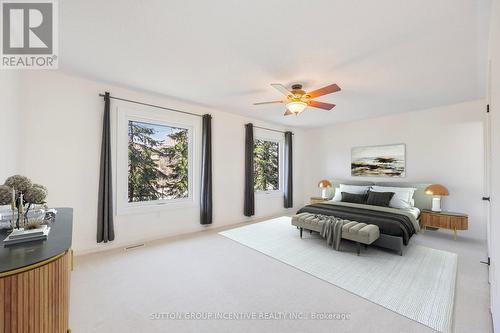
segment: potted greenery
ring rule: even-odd
[[[15,175],[6,179],[5,184],[0,186],[0,205],[11,205],[12,213],[12,228],[20,228],[20,223],[24,224],[28,224],[28,213],[33,205],[41,205],[46,203],[45,200],[48,193],[46,187],[38,184],[33,184],[29,178],[19,175]],[[14,227],[15,211],[17,208],[17,219],[16,224]]]

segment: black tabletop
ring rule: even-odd
[[[454,216],[467,217],[468,215],[464,213],[441,210],[443,211],[435,211],[428,209],[422,209],[422,212],[424,212],[441,215],[447,215]]]
[[[48,259],[64,252],[71,248],[72,240],[72,232],[73,208],[56,208],[57,212],[55,220],[51,225],[51,229],[47,240],[39,241],[35,241],[5,246],[2,241],[9,233],[5,230],[0,230],[0,273],[2,273],[34,264]]]

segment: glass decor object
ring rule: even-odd
[[[308,104],[304,102],[300,101],[294,101],[287,104],[286,105],[287,109],[291,111],[293,114],[297,115],[304,111]]]

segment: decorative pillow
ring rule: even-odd
[[[341,201],[344,202],[355,203],[362,204],[366,204],[366,202],[367,194],[356,194],[345,192],[341,192]]]
[[[393,192],[380,192],[368,191],[367,200],[366,199],[366,204],[370,205],[386,207],[389,207],[390,202],[393,197],[396,194]]]
[[[353,194],[366,194],[370,188],[369,184],[368,186],[350,185],[340,184],[340,192],[345,192]]]
[[[335,190],[334,197],[330,200],[334,202],[339,202],[343,199],[342,198],[341,192],[339,187],[335,188]]]
[[[412,201],[414,193],[416,190],[416,188],[396,187],[372,186],[370,191],[377,192],[393,192],[394,194],[389,204],[389,207],[401,209],[406,209],[412,207]]]

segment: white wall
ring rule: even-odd
[[[491,293],[492,302],[491,307],[494,327],[496,332],[500,332],[500,285],[500,268],[497,266],[500,265],[500,164],[500,0],[494,0],[492,4],[492,11],[490,31],[490,55],[491,67],[490,106],[492,133],[491,146],[492,153],[491,158],[491,228],[490,237],[491,245],[489,254],[491,259],[490,273]]]
[[[20,74],[15,71],[11,71],[3,70],[0,76],[0,158],[0,185],[8,177],[16,173],[18,165],[17,153],[20,127],[19,106],[19,97],[21,93],[20,84]]]
[[[96,245],[97,192],[103,105],[103,100],[97,95],[108,90],[114,95],[202,114],[211,113],[213,117],[213,169],[214,227],[248,221],[243,215],[244,150],[244,124],[248,122],[277,129],[284,129],[274,125],[261,123],[255,120],[151,94],[139,92],[60,73],[39,71],[30,73],[25,83],[23,103],[25,144],[22,150],[22,173],[36,181],[47,186],[49,191],[48,203],[52,206],[68,206],[74,208],[73,248],[79,253],[126,245],[176,234],[198,231],[207,228],[199,225],[199,207],[121,216],[115,218],[115,242]],[[300,130],[295,130],[295,149],[294,184],[295,208],[284,211],[282,197],[256,198],[256,218],[292,212],[302,205],[301,158],[302,145]]]
[[[69,206],[75,208],[74,235],[74,249],[80,253],[127,245],[147,240],[205,229],[198,224],[199,209],[161,211],[117,217],[115,221],[116,240],[110,244],[96,244],[96,216],[101,124],[103,103],[98,93],[108,91],[115,95],[199,113],[211,113],[213,117],[213,150],[214,226],[233,224],[247,220],[242,214],[243,208],[244,133],[243,124],[247,122],[279,129],[279,126],[261,123],[254,120],[165,97],[123,88],[56,72],[41,71],[28,73],[23,83],[23,98],[21,102],[23,131],[17,170],[49,188],[49,203],[54,206]],[[399,143],[407,144],[407,177],[401,181],[444,183],[452,194],[443,201],[446,209],[467,212],[470,216],[470,229],[464,236],[485,239],[485,229],[483,205],[480,199],[483,194],[483,149],[482,122],[484,101],[474,101],[445,107],[339,124],[320,129],[295,130],[294,208],[287,212],[292,213],[312,196],[318,194],[317,181],[322,178],[350,178],[350,149],[354,146]],[[256,197],[256,217],[262,217],[283,214],[282,197]]]
[[[400,181],[430,183],[441,183],[449,189],[451,195],[443,199],[444,209],[470,214],[469,231],[462,233],[463,236],[485,239],[486,234],[483,203],[481,199],[483,192],[483,114],[485,102],[480,100],[415,112],[404,113],[377,118],[339,124],[315,130],[306,130],[305,135],[306,146],[315,148],[307,150],[304,184],[306,198],[312,195],[318,195],[317,182],[321,179],[348,179],[382,181]],[[357,146],[376,145],[406,143],[406,177],[397,179],[350,177],[351,148]]]

